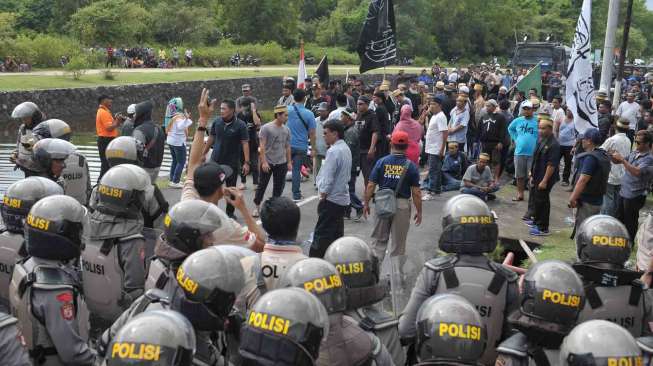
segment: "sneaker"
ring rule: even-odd
[[[422,201],[430,201],[436,199],[436,195],[431,193],[427,193],[423,196],[422,197]]]
[[[301,196],[298,198],[293,198],[293,202],[298,203],[304,200],[304,198],[305,197]]]
[[[354,221],[359,222],[361,219],[363,215],[363,208],[358,208],[360,209],[356,209],[356,215],[354,219]]]
[[[495,194],[489,193],[488,193],[486,197],[487,202],[488,201],[492,201],[497,199],[495,198],[497,198]]]
[[[537,227],[537,226],[534,221],[535,220],[527,220],[523,222],[528,226],[532,228]]]
[[[168,186],[169,188],[178,189],[183,188],[183,184],[179,183],[169,182]]]
[[[527,216],[526,215],[522,217],[521,220],[524,221],[530,221],[534,220],[531,218],[533,217]]]
[[[546,236],[550,235],[550,232],[547,230],[542,230],[537,227],[533,227],[529,232],[530,235],[537,236]]]

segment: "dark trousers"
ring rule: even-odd
[[[252,175],[252,180],[255,185],[259,184],[259,178],[260,170],[258,160],[259,160],[258,145],[253,143],[250,139],[249,149],[250,167],[250,172],[248,173]],[[241,181],[244,185],[246,182],[246,175],[241,173]],[[241,156],[241,163],[245,162],[244,161],[244,152]]]
[[[562,146],[560,147],[561,151],[561,154],[563,158],[564,162],[564,167],[562,177],[562,181],[568,183],[569,183],[569,178],[571,174],[572,158],[571,149],[572,151],[573,146]]]
[[[619,201],[617,209],[617,217],[626,227],[629,233],[631,240],[634,240],[638,227],[639,211],[645,205],[646,195],[641,195],[634,198],[625,198],[619,195]]]
[[[225,184],[226,182],[226,187],[235,187],[237,182],[238,176],[235,172],[239,172],[241,168],[240,166],[230,166],[234,172],[229,178],[226,179]],[[235,207],[227,203],[225,212],[226,212],[228,216],[233,218],[234,217]]]
[[[341,206],[327,200],[321,200],[318,205],[318,217],[314,232],[313,240],[309,255],[311,257],[323,258],[324,254],[331,243],[344,235],[344,215],[349,206]]]
[[[364,179],[365,185],[366,187],[368,182],[370,173],[372,168],[374,167],[375,161],[376,160],[369,160],[367,156],[367,152],[361,152],[360,155],[359,165]]]
[[[100,174],[98,178],[98,184],[102,176],[110,169],[108,162],[106,158],[106,149],[109,144],[115,137],[109,137],[97,136],[97,144],[99,155],[101,162],[101,169]]]
[[[358,176],[358,172],[356,171],[352,171],[351,174],[350,180],[348,184],[349,188],[350,202],[350,207],[354,209],[358,210],[363,208],[363,205],[361,201],[358,197],[356,193],[356,181]]]
[[[550,210],[551,206],[550,201],[550,189],[540,190],[536,186],[530,188],[529,195],[529,204],[532,196],[533,208],[533,218],[534,222],[540,230],[547,231],[549,230],[549,226]]]
[[[273,177],[273,197],[280,197],[283,192],[285,185],[287,170],[287,163],[281,163],[283,164],[271,165],[268,173],[261,169],[260,178],[254,200],[255,205],[259,206],[263,199],[263,197],[269,183],[271,177]]]
[[[435,154],[428,154],[428,165],[429,169],[428,173],[429,181],[429,192],[439,194],[442,192],[442,160],[440,156]]]

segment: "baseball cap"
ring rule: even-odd
[[[136,104],[132,104],[127,107],[127,114],[135,114],[136,110]]]
[[[485,104],[487,105],[485,106],[490,105],[491,105],[495,107],[498,107],[498,105],[497,101],[493,99],[488,99],[490,100],[487,100]]]
[[[469,88],[466,86],[464,85],[460,87],[459,90],[460,93],[469,94]]]
[[[195,169],[193,176],[194,185],[197,187],[201,187],[206,188],[207,191],[216,189],[222,186],[225,181],[233,174],[233,170],[229,166],[221,165],[211,161],[212,162],[207,162],[200,165]]]
[[[404,131],[397,130],[392,133],[391,139],[391,143],[394,145],[406,145],[409,143],[408,139],[408,134]]]
[[[443,98],[439,95],[435,95],[431,94],[430,96],[429,94],[429,102],[434,102],[440,104],[441,106],[443,102]]]
[[[524,101],[521,105],[522,110],[523,108],[527,108],[532,109],[533,107],[533,105],[530,100],[529,102],[528,100],[526,101]]]
[[[243,84],[241,88],[242,91],[247,91],[251,90],[251,88],[250,84]]]
[[[320,102],[318,106],[317,111],[327,111],[328,109],[327,103],[325,102]]]
[[[445,85],[443,81],[438,81],[435,86],[437,90],[438,89],[441,90],[445,88]]]
[[[601,136],[599,130],[596,128],[588,128],[585,132],[580,134],[579,137],[581,139],[586,139],[591,140],[593,144],[597,145],[601,143]]]

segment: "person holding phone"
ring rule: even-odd
[[[168,144],[170,152],[172,156],[172,162],[170,168],[170,178],[169,187],[179,189],[183,187],[180,181],[183,170],[186,163],[186,141],[188,133],[188,129],[193,123],[190,113],[184,109],[182,113],[183,104],[182,99],[178,97],[172,99],[169,103],[166,114],[166,143]]]

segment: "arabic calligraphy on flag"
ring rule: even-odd
[[[358,52],[361,61],[360,70],[360,74],[369,70],[382,67],[393,64],[397,56],[396,37],[396,29],[394,11],[392,0],[372,0],[369,5],[367,17],[363,27],[359,41]]]

